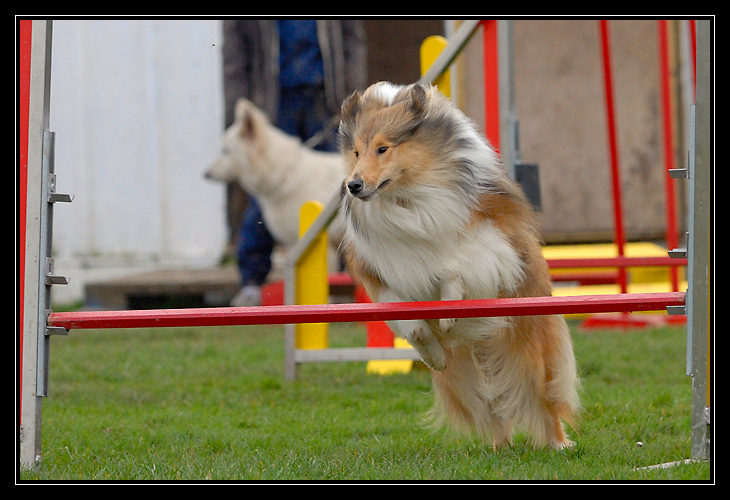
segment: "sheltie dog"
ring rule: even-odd
[[[342,248],[349,271],[361,282],[374,302],[390,302],[550,296],[551,282],[541,248],[533,211],[518,185],[511,181],[497,159],[497,155],[472,122],[436,89],[417,84],[402,86],[380,81],[361,93],[357,90],[343,102],[339,138],[347,175],[342,206],[346,226]],[[391,321],[390,326],[419,352],[425,364],[431,368],[436,397],[434,414],[439,422],[492,439],[495,450],[512,442],[512,426],[525,432],[536,447],[550,446],[559,449],[573,445],[564,432],[562,420],[572,425],[578,405],[576,365],[570,334],[562,316],[542,316]]]

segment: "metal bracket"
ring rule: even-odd
[[[687,245],[685,244],[684,248],[676,248],[668,251],[669,258],[679,258],[686,259],[688,258]],[[689,237],[688,231],[685,235],[685,240],[688,241]]]
[[[689,258],[688,257],[687,247],[686,243],[684,248],[676,248],[668,251],[669,258],[685,259]],[[687,310],[685,305],[680,305],[678,306],[667,306],[667,313],[670,315],[687,315]],[[688,239],[688,233],[686,233],[686,239]]]
[[[668,170],[669,174],[670,177],[676,179],[688,178],[689,177],[687,168],[681,168],[679,169],[670,169]]]
[[[69,334],[69,330],[63,327],[46,326],[45,335],[45,336],[64,335],[64,336]]]
[[[56,174],[50,173],[48,175],[48,190],[47,201],[48,203],[65,202],[69,203],[73,201],[75,195],[67,194],[62,194],[56,193]]]
[[[57,276],[53,274],[54,262],[53,258],[49,257],[46,257],[46,285],[51,286],[55,284],[62,285],[67,285],[70,281],[70,279],[62,276]]]
[[[685,168],[669,169],[668,171],[670,178],[679,179],[690,179],[691,175],[689,170],[693,168],[693,156],[692,145],[687,152],[687,165]],[[694,106],[691,106],[690,113],[691,117],[690,118],[691,123],[694,123]]]
[[[687,249],[685,248],[677,248],[668,251],[668,254],[670,258],[676,258],[678,259],[683,258],[687,258],[688,254],[687,253]]]
[[[683,305],[677,305],[675,306],[667,306],[667,313],[670,315],[686,315],[686,307]]]

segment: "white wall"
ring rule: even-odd
[[[203,171],[218,152],[223,123],[221,75],[221,22],[213,20],[56,20],[53,24],[50,129],[56,133],[56,173],[58,177],[58,192],[75,194],[72,204],[57,204],[54,213],[54,255],[57,273],[72,277],[69,287],[53,287],[54,301],[80,300],[85,280],[155,268],[213,266],[220,255],[225,239],[225,198],[223,185],[203,179]]]

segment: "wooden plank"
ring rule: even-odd
[[[230,299],[240,288],[240,280],[238,272],[234,267],[224,267],[220,268],[198,269],[158,270],[125,276],[105,281],[88,283],[85,288],[85,300],[88,305],[95,308],[112,309],[123,309],[130,308],[131,297],[144,297],[167,296],[172,297],[217,294],[223,297],[223,303],[227,304]],[[218,304],[217,300],[214,305]]]

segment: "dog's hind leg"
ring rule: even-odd
[[[558,450],[571,447],[575,445],[575,442],[571,441],[566,434],[562,423],[559,416],[555,413],[551,413],[550,417],[546,417],[545,425],[549,436],[548,441],[551,448]]]
[[[497,451],[511,444],[512,430],[511,423],[508,419],[498,416],[492,415],[491,420],[491,424],[493,436],[493,450]]]

